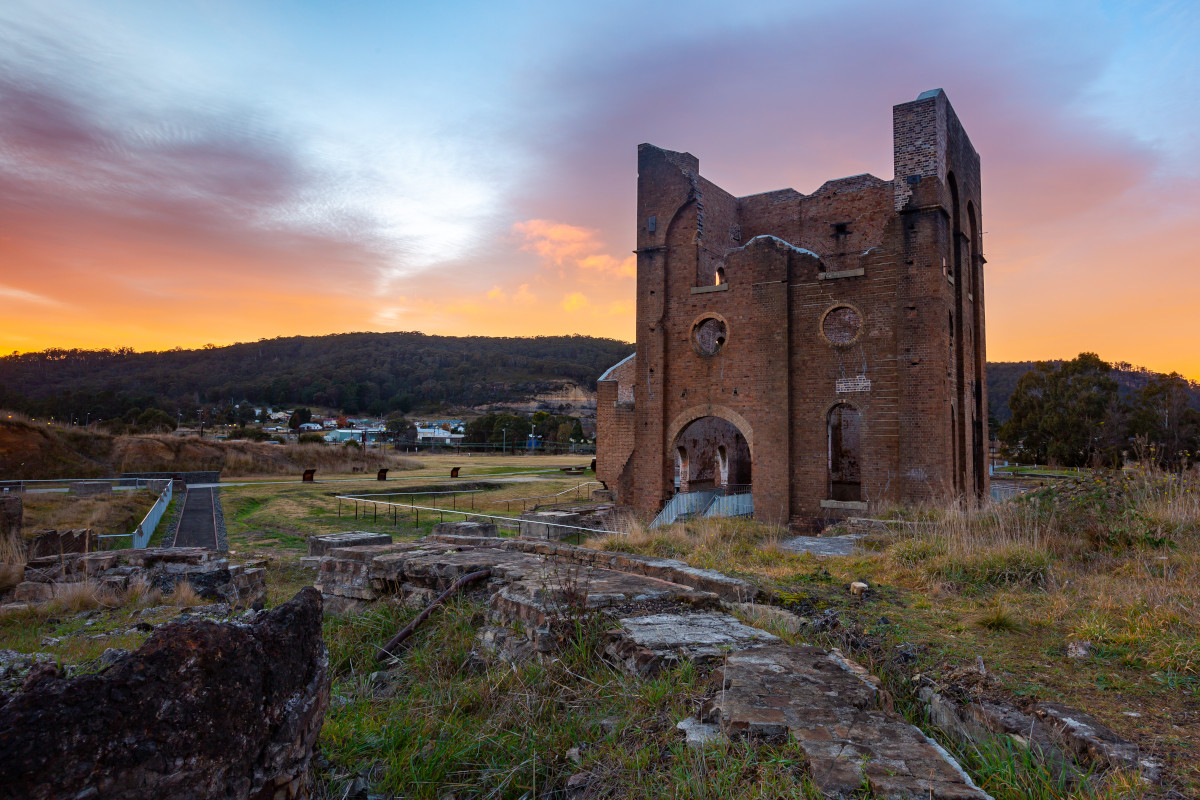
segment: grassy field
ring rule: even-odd
[[[305,551],[310,535],[356,530],[386,533],[406,539],[426,534],[437,522],[467,519],[460,511],[515,519],[525,508],[578,498],[586,500],[593,488],[594,473],[564,476],[558,468],[579,465],[579,458],[566,456],[454,458],[435,456],[422,459],[423,467],[404,473],[404,480],[389,480],[385,483],[352,475],[327,476],[325,480],[307,485],[298,481],[227,486],[220,490],[231,549],[240,556],[253,555],[286,558]],[[461,465],[460,480],[452,482],[448,477],[451,467]],[[364,498],[358,501],[338,499],[338,495]]]
[[[383,459],[402,459],[404,466],[403,471],[390,473],[388,480],[409,482],[431,478],[448,478],[453,467],[460,467],[460,477],[521,473],[555,472],[564,467],[588,467],[592,459],[592,455],[523,455],[483,453],[430,453],[412,454],[398,453],[389,448],[383,451],[373,448],[362,452],[365,459],[378,459],[378,465],[354,472],[349,465],[343,468],[317,469],[316,482],[356,480],[374,481],[376,469],[389,465]],[[264,481],[291,482],[300,478],[299,470],[292,478],[283,478],[272,472],[258,474],[248,473],[222,477],[228,482]],[[326,446],[314,446],[319,450]],[[337,448],[329,445],[330,451]],[[588,471],[587,476],[595,477]]]
[[[119,534],[132,532],[155,503],[158,494],[148,490],[118,491],[111,494],[79,497],[65,493],[27,493],[22,496],[23,508],[22,528],[27,533],[43,530],[65,530],[89,528],[100,534]],[[121,540],[124,546],[129,547],[128,540]]]

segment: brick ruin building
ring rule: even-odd
[[[697,157],[644,144],[638,149],[636,352],[599,378],[597,475],[623,504],[652,515],[683,493],[705,499],[679,509],[702,514],[709,497],[741,496],[758,520],[810,526],[861,512],[873,501],[913,502],[942,497],[987,495],[985,351],[979,158],[942,89],[893,107],[894,179],[890,182],[865,174],[829,181],[808,196],[789,188],[737,198],[701,176]]]

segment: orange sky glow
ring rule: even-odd
[[[163,349],[349,331],[417,330],[433,334],[515,336],[577,334],[634,339],[636,144],[645,141],[698,155],[702,174],[737,195],[789,187],[811,193],[825,180],[863,172],[892,178],[890,107],[943,86],[982,157],[988,360],[1068,359],[1084,351],[1200,380],[1200,115],[1198,11],[1175,4],[1090,11],[1033,4],[939,5],[941,48],[915,48],[899,61],[886,55],[895,42],[935,35],[891,5],[868,1],[802,9],[770,2],[736,22],[709,8],[674,32],[629,33],[614,10],[576,10],[551,19],[495,16],[484,6],[455,32],[438,10],[367,6],[348,22],[317,6],[290,14],[229,4],[118,5],[66,0],[47,4],[19,2],[0,11],[0,344],[3,354],[57,348]],[[415,31],[404,47],[381,47],[398,31]]]

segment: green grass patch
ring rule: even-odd
[[[736,741],[698,750],[686,747],[674,724],[692,713],[711,687],[706,675],[689,663],[649,680],[637,680],[606,665],[597,655],[602,627],[582,620],[572,646],[554,661],[516,665],[482,662],[472,657],[475,633],[484,616],[484,607],[462,599],[446,605],[417,633],[395,669],[372,680],[375,650],[416,612],[383,604],[364,613],[325,622],[334,676],[333,699],[320,744],[332,767],[323,777],[336,797],[358,776],[367,776],[373,791],[416,798],[455,796],[509,798],[561,796],[573,774],[591,787],[591,796],[709,798],[812,798],[821,797],[807,779],[803,754],[792,744],[756,746]]]

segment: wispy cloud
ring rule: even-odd
[[[20,289],[6,286],[0,284],[0,300],[6,299],[19,302],[48,306],[61,306],[65,305],[59,301],[49,297]]]

